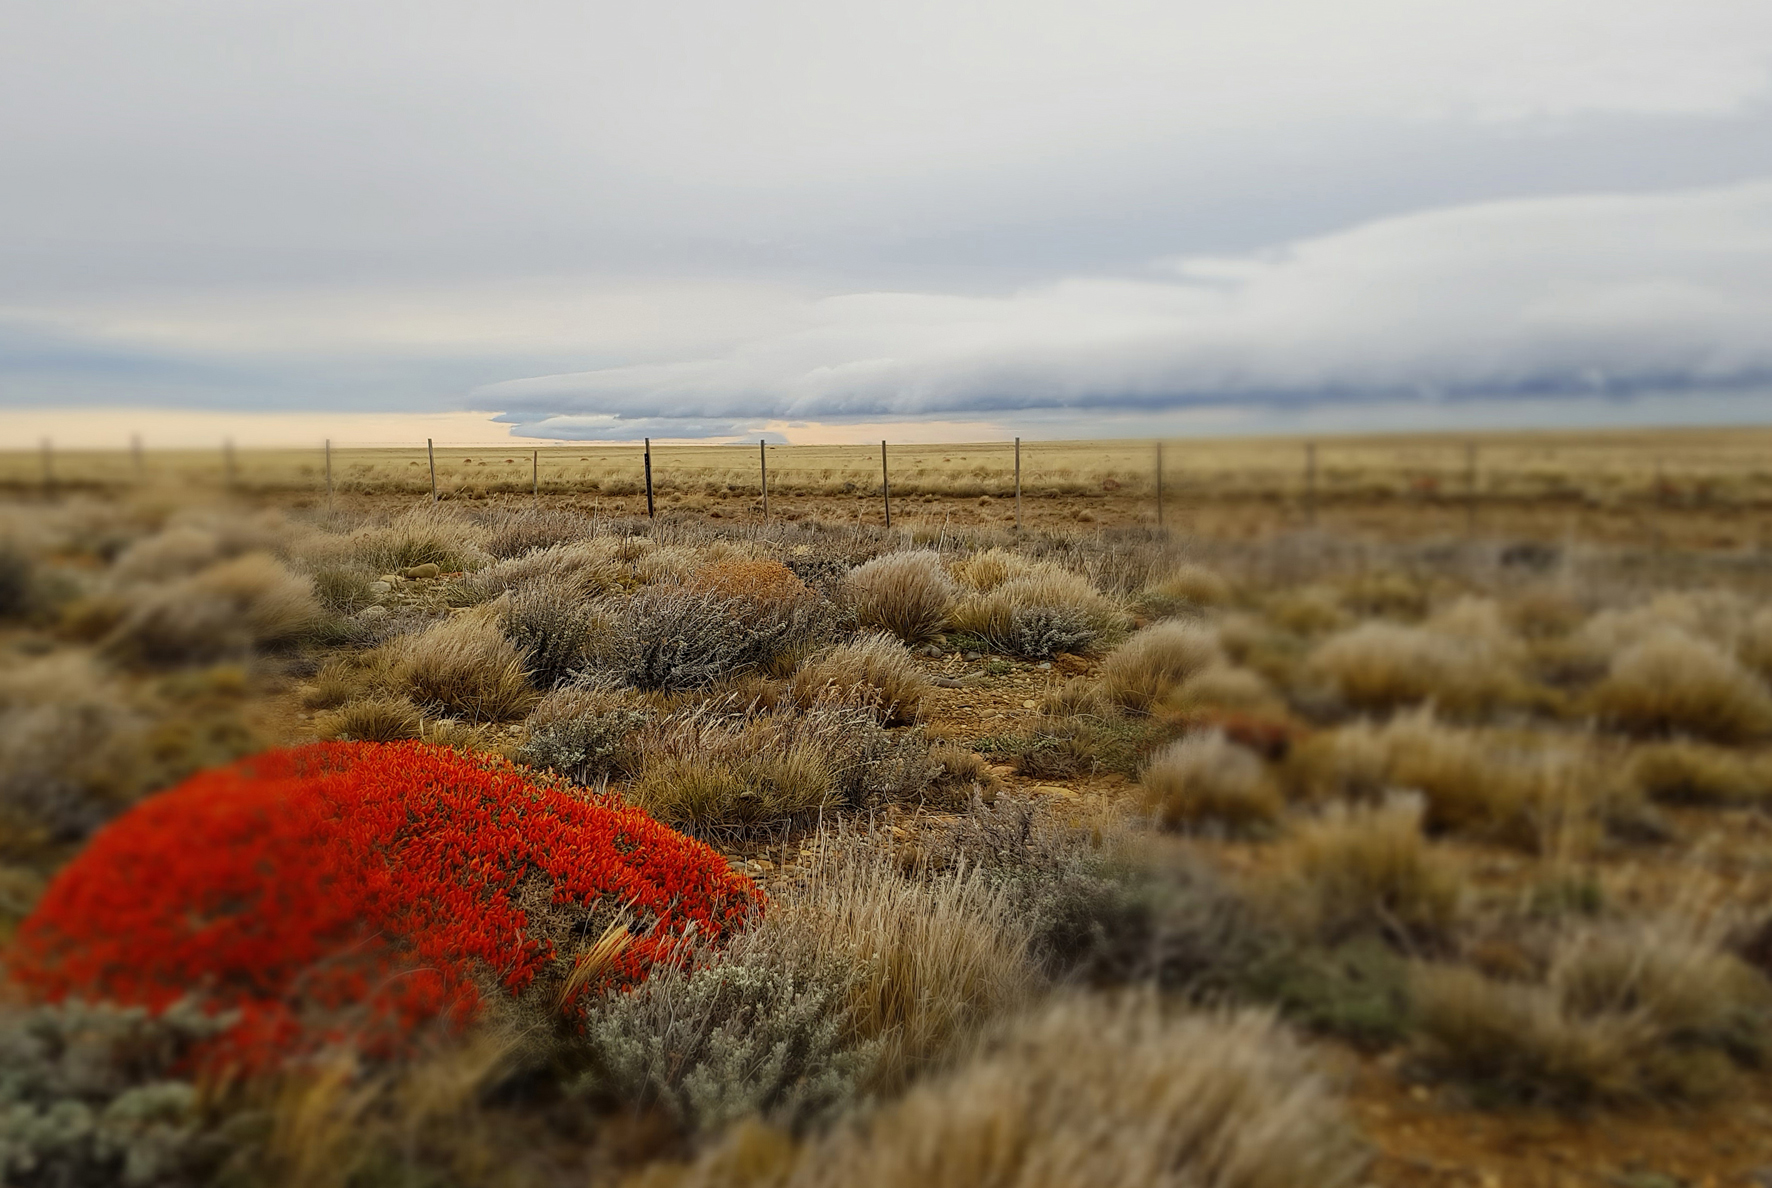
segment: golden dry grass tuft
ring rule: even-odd
[[[1003,651],[1043,658],[1060,651],[1079,652],[1092,651],[1099,643],[1124,633],[1131,621],[1118,605],[1095,589],[1086,577],[1042,561],[984,591],[965,598],[952,608],[949,621],[951,628],[982,638]]]
[[[1430,702],[1443,711],[1459,716],[1484,714],[1505,700],[1519,684],[1518,659],[1508,640],[1487,632],[1488,616],[1474,610],[1450,620],[1418,627],[1378,621],[1368,622],[1327,639],[1310,658],[1310,669],[1348,705],[1361,711],[1386,711]]]
[[[458,615],[423,632],[399,638],[387,647],[393,680],[414,701],[444,715],[461,717],[472,723],[513,721],[524,717],[534,705],[538,697],[527,681],[524,657],[502,630],[496,614],[483,607]]]
[[[406,698],[381,696],[352,701],[329,713],[323,715],[316,721],[316,731],[320,738],[354,741],[382,742],[420,738],[422,720],[418,709]]]
[[[905,725],[917,721],[930,686],[928,678],[895,637],[884,633],[871,633],[835,647],[802,663],[790,679],[790,688],[797,703],[804,709],[822,703],[865,709],[885,725]]]
[[[1736,1061],[1755,1062],[1765,1047],[1769,987],[1755,971],[1719,947],[1708,928],[1671,916],[1658,919],[1581,925],[1560,936],[1541,981],[1497,981],[1467,967],[1428,965],[1416,969],[1413,991],[1422,1054],[1431,1067],[1512,1097],[1562,1104],[1706,1099],[1728,1088]]]
[[[1154,756],[1141,779],[1144,808],[1160,823],[1170,828],[1209,828],[1239,834],[1268,830],[1277,824],[1284,805],[1255,754],[1229,741],[1221,731],[1205,731],[1174,741]]]
[[[1106,657],[1100,671],[1100,689],[1108,701],[1117,707],[1143,714],[1194,674],[1223,663],[1223,655],[1215,631],[1203,625],[1168,620],[1138,631]]]
[[[1664,803],[1694,805],[1724,806],[1762,803],[1772,796],[1772,758],[1762,753],[1749,753],[1683,739],[1646,744],[1635,749],[1629,763],[1629,778],[1648,799]]]
[[[861,625],[887,631],[907,643],[918,643],[944,631],[957,592],[935,552],[914,550],[883,555],[853,570],[844,581],[844,592]]]
[[[1151,591],[1161,596],[1199,607],[1215,607],[1227,605],[1232,601],[1233,593],[1230,583],[1216,571],[1194,563],[1184,563],[1174,568],[1149,587]]]
[[[1004,1188],[1119,1188],[1135,1184],[1162,1188],[1338,1188],[1356,1183],[1367,1161],[1325,1079],[1302,1047],[1269,1015],[1254,1011],[1173,1014],[1150,999],[1062,998],[1003,1033],[976,1058],[856,1123],[800,1147],[771,1131],[747,1127],[691,1167],[661,1166],[637,1182],[645,1188],[826,1188],[969,1188],[982,1183]]]
[[[1720,742],[1742,742],[1772,735],[1772,699],[1763,683],[1716,644],[1675,629],[1660,629],[1614,655],[1606,676],[1591,692],[1593,707],[1606,721],[1633,734],[1646,735],[1680,732]]]
[[[638,772],[628,798],[663,822],[701,833],[735,832],[813,819],[840,803],[841,733],[854,722],[841,714],[803,716],[792,712],[766,713],[736,721],[694,711],[651,726],[635,744]]]
[[[166,586],[138,589],[106,642],[107,649],[122,657],[156,665],[174,665],[206,662],[259,647],[274,647],[291,643],[316,629],[325,617],[311,580],[292,573],[267,553],[243,555]]]
[[[1320,818],[1300,826],[1286,846],[1283,859],[1304,886],[1296,901],[1305,905],[1317,930],[1333,936],[1371,927],[1391,934],[1405,943],[1446,939],[1459,914],[1462,881],[1460,869],[1426,840],[1421,830],[1423,806],[1419,795],[1393,795],[1380,805],[1330,805]]]

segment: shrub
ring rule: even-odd
[[[843,734],[856,731],[857,715],[833,712],[809,716],[779,713],[732,719],[696,713],[660,724],[647,733],[640,748],[640,769],[630,794],[634,802],[665,822],[703,832],[737,831],[811,819],[843,802],[844,767],[855,761]]]
[[[1517,680],[1505,651],[1484,638],[1463,638],[1441,630],[1370,621],[1326,640],[1311,657],[1310,666],[1348,705],[1356,709],[1382,711],[1429,702],[1449,714],[1481,714],[1506,698]]]
[[[1136,713],[1148,712],[1152,706],[1193,674],[1223,661],[1216,634],[1209,628],[1189,623],[1169,621],[1140,630],[1108,656],[1099,672],[1103,692],[1113,704]]]
[[[1176,567],[1150,587],[1150,591],[1164,598],[1173,599],[1187,605],[1202,607],[1223,606],[1231,601],[1232,593],[1229,583],[1220,575],[1211,569],[1193,563],[1185,563]]]
[[[506,516],[494,525],[485,545],[485,551],[494,558],[508,559],[578,541],[590,535],[591,525],[584,516],[575,513],[555,510],[531,509]]]
[[[0,543],[0,620],[20,618],[32,610],[35,599],[35,566],[26,554],[10,544]]]
[[[562,687],[543,699],[529,719],[529,734],[518,755],[519,760],[536,768],[550,769],[580,784],[591,784],[637,762],[627,742],[632,734],[652,718],[648,711],[632,694],[600,685]]]
[[[0,674],[0,819],[15,845],[30,840],[65,843],[79,838],[127,804],[143,780],[143,724],[96,667],[83,658],[67,654],[20,665]]]
[[[1210,826],[1236,833],[1266,830],[1277,824],[1283,807],[1278,794],[1266,779],[1259,759],[1251,752],[1228,741],[1220,731],[1194,733],[1168,745],[1154,756],[1142,779],[1144,806],[1160,823],[1171,828]]]
[[[1002,1034],[976,1058],[862,1120],[803,1146],[748,1128],[688,1169],[658,1168],[641,1182],[647,1188],[706,1186],[808,1188],[831,1186],[959,1188],[986,1182],[1006,1188],[1041,1188],[1046,1185],[1247,1188],[1308,1184],[1325,1188],[1355,1184],[1367,1161],[1323,1077],[1302,1047],[1262,1012],[1170,1014],[1145,996],[1122,1001],[1079,995],[1063,998]]]
[[[1165,735],[1160,728],[1145,720],[1130,721],[1084,716],[1043,716],[1025,733],[980,739],[979,749],[1011,758],[1020,773],[1038,779],[1068,778],[1083,773],[1113,772],[1128,777],[1137,776],[1149,754]]]
[[[469,601],[487,601],[507,591],[538,587],[553,589],[562,597],[582,601],[597,598],[616,590],[631,580],[618,556],[620,541],[605,537],[542,549],[506,559],[470,574],[464,579],[463,590]]]
[[[901,725],[916,721],[930,686],[927,677],[896,638],[884,633],[869,633],[806,661],[794,672],[790,685],[795,701],[805,709],[821,702],[865,709],[887,725]]]
[[[248,554],[166,587],[139,593],[106,643],[115,654],[154,665],[172,665],[208,662],[255,647],[273,647],[294,642],[319,627],[323,615],[310,580],[293,574],[267,554]]]
[[[1382,805],[1362,807],[1331,806],[1321,818],[1301,827],[1287,847],[1286,860],[1304,885],[1297,901],[1307,906],[1317,930],[1333,940],[1364,928],[1386,932],[1403,944],[1444,941],[1459,911],[1459,876],[1455,868],[1429,845],[1421,833],[1423,807],[1419,797],[1394,797]]]
[[[531,782],[509,764],[417,744],[325,743],[263,754],[236,766],[203,773],[138,805],[104,831],[58,875],[20,929],[9,962],[13,977],[41,1000],[83,995],[161,1011],[195,988],[212,1007],[239,1011],[239,1019],[209,1057],[257,1064],[308,1047],[341,1029],[356,1032],[370,1049],[401,1048],[413,1028],[433,1020],[458,1027],[481,1011],[484,988],[498,987],[521,1003],[558,998],[570,1008],[585,987],[571,982],[578,941],[602,933],[613,904],[626,904],[631,939],[607,967],[616,983],[636,982],[690,932],[713,944],[743,922],[757,896],[707,847],[673,833],[644,815]]]
[[[836,624],[836,609],[808,589],[786,567],[772,562],[707,566],[686,583],[649,586],[637,591],[619,613],[597,662],[600,669],[618,681],[644,689],[670,691],[701,687],[754,669],[781,670],[830,637]]]
[[[1033,659],[1045,659],[1064,653],[1082,653],[1091,651],[1099,636],[1083,611],[1073,607],[1055,606],[1030,606],[1017,608],[1011,612],[1008,630],[1002,639],[993,641],[1005,650],[1017,655]]]
[[[983,756],[968,748],[950,743],[943,743],[930,748],[929,759],[941,769],[933,782],[933,787],[942,793],[949,802],[964,805],[975,795],[993,796],[1000,782]]]
[[[543,691],[555,688],[587,670],[607,633],[607,624],[595,606],[552,583],[529,583],[512,593],[502,615],[505,634],[522,651],[531,683]]]
[[[316,595],[326,608],[340,614],[352,614],[376,603],[377,599],[370,589],[375,577],[359,570],[327,566],[316,571],[312,579]]]
[[[353,535],[348,542],[350,551],[360,564],[384,574],[428,564],[436,564],[443,573],[453,573],[480,567],[488,558],[480,547],[481,531],[446,509],[427,508],[403,515],[387,526],[363,530]]]
[[[862,626],[882,629],[912,645],[944,631],[955,596],[955,587],[943,569],[938,554],[924,550],[885,554],[853,570],[844,583],[844,594]]]
[[[221,536],[215,532],[187,525],[172,527],[134,542],[116,558],[111,571],[113,577],[120,582],[162,582],[192,575],[222,559],[225,546]]]
[[[388,645],[394,679],[415,702],[443,714],[462,716],[471,722],[503,722],[523,717],[534,704],[537,697],[528,684],[524,659],[490,615],[477,611],[460,614],[421,633],[402,637]]]
[[[70,1001],[0,1015],[0,1179],[9,1184],[52,1184],[72,1187],[204,1182],[228,1152],[228,1145],[202,1110],[201,1094],[183,1066],[192,1049],[223,1031],[228,1019],[211,1016],[187,1002],[176,1003],[155,1017],[142,1009]]]
[[[1467,968],[1429,965],[1417,969],[1413,991],[1423,1056],[1430,1067],[1506,1096],[1561,1105],[1707,1097],[1727,1086],[1732,1061],[1752,1062],[1763,1052],[1768,990],[1757,974],[1689,923],[1669,918],[1628,924],[1582,925],[1563,935],[1541,982],[1500,982]]]
[[[1250,669],[1221,665],[1215,665],[1197,672],[1182,683],[1169,700],[1171,704],[1183,710],[1200,708],[1234,710],[1267,710],[1283,712],[1284,706],[1266,680]]]
[[[1772,701],[1763,685],[1734,659],[1709,642],[1674,630],[1661,630],[1615,655],[1605,678],[1592,692],[1594,707],[1610,723],[1637,735],[1682,732],[1721,742],[1737,742],[1766,736],[1772,729]]]
[[[390,742],[419,738],[423,719],[416,707],[405,698],[383,696],[351,701],[334,711],[319,718],[316,723],[316,732],[321,739],[363,742]]]
[[[1629,764],[1629,779],[1650,799],[1665,803],[1721,806],[1760,803],[1772,794],[1772,767],[1764,756],[1746,756],[1732,750],[1684,740],[1643,745],[1634,751]]]
[[[951,567],[951,574],[962,586],[971,591],[989,591],[1014,578],[1025,576],[1038,568],[1037,563],[1022,555],[999,547],[993,547],[981,552],[973,553],[954,562]]]

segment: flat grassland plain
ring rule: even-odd
[[[405,1055],[336,1051],[244,1083],[205,1081],[178,1059],[176,1035],[0,998],[0,1051],[23,1074],[0,1082],[0,1177],[24,1183],[508,1184],[865,1185],[1752,1185],[1772,1180],[1772,429],[1165,442],[1160,511],[1154,442],[1023,443],[1019,531],[1011,445],[890,446],[891,530],[876,447],[769,447],[766,520],[756,446],[654,446],[654,519],[636,447],[518,446],[436,449],[437,501],[426,449],[333,448],[330,499],[321,450],[0,455],[0,935],[9,935],[102,824],[190,774],[275,745],[407,739],[513,763],[629,804],[710,844],[770,897],[744,934],[630,990],[588,973],[618,927],[542,971],[542,990],[587,1004],[541,1026],[489,986],[485,1014],[464,1033],[438,1030]]]

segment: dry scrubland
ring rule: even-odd
[[[717,846],[768,890],[770,907],[730,944],[598,1001],[580,1032],[540,1043],[497,1016],[392,1065],[342,1050],[265,1082],[190,1084],[177,1055],[203,1021],[86,1004],[8,1009],[0,1021],[0,1180],[23,1183],[850,1185],[1749,1185],[1772,1168],[1772,823],[1772,560],[1750,545],[1762,478],[1743,460],[1703,512],[1746,533],[1730,549],[1672,534],[1654,543],[1511,536],[1441,507],[1454,531],[1420,535],[1433,492],[1358,512],[1391,517],[1360,533],[1326,500],[1316,530],[1283,527],[1291,506],[1271,503],[1262,532],[1186,533],[1114,521],[1135,475],[1075,452],[1076,500],[1102,523],[1008,530],[996,478],[967,475],[956,449],[926,452],[925,483],[955,496],[894,526],[804,514],[782,493],[765,525],[741,496],[668,485],[660,519],[635,518],[632,492],[529,500],[481,497],[454,476],[440,505],[399,492],[398,458],[340,465],[338,510],[271,484],[206,501],[170,485],[81,491],[0,508],[0,914],[9,929],[95,827],[180,776],[269,745],[315,739],[412,739],[497,754],[625,799]],[[1615,442],[1603,465],[1567,479],[1575,508],[1634,515],[1642,460]],[[1523,496],[1510,514],[1561,524],[1567,509]],[[777,486],[838,481],[837,457]],[[1181,486],[1175,518],[1211,517]]]

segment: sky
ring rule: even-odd
[[[0,446],[68,442],[309,439],[710,438],[960,440],[1482,425],[1772,421],[1772,8],[1762,0],[1243,0],[977,0],[967,3],[458,0],[17,0],[0,8]]]

